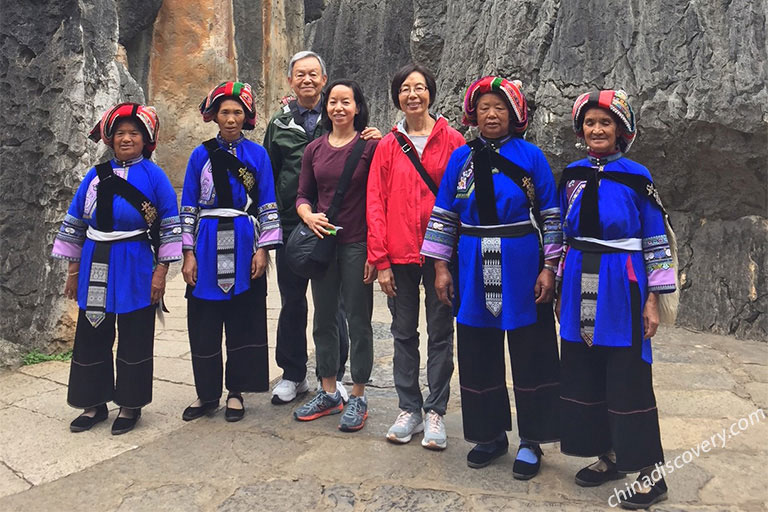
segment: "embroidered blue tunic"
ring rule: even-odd
[[[194,249],[197,262],[197,282],[191,293],[197,298],[211,300],[227,300],[249,289],[252,256],[257,248],[272,248],[282,244],[282,233],[277,208],[271,164],[266,150],[260,145],[243,137],[232,143],[227,143],[218,136],[217,140],[222,148],[230,151],[241,161],[247,165],[257,181],[258,195],[258,207],[256,220],[247,215],[234,217],[235,253],[235,283],[228,293],[224,293],[217,283],[217,233],[218,219],[214,217],[199,217],[199,210],[219,208],[214,185],[211,165],[206,148],[202,144],[193,150],[188,163],[181,200],[181,218],[183,233],[183,250]],[[232,191],[233,208],[245,211],[249,199],[246,189],[232,174],[227,173]]]
[[[474,189],[474,178],[469,146],[465,145],[455,150],[452,154],[441,182],[432,215],[429,221],[421,253],[426,256],[450,262],[458,238],[458,279],[453,283],[458,304],[457,322],[474,327],[490,327],[505,330],[510,330],[533,324],[537,319],[534,288],[539,272],[540,249],[539,234],[532,233],[519,237],[501,238],[501,274],[502,302],[500,314],[495,317],[486,307],[481,244],[482,238],[458,233],[459,224],[476,226],[480,224]],[[512,138],[499,148],[499,153],[531,174],[542,217],[544,249],[547,259],[560,257],[562,234],[560,227],[556,188],[553,175],[544,155],[538,147],[519,138]],[[499,224],[510,224],[531,221],[525,193],[507,175],[493,169],[493,179]]]
[[[599,186],[598,201],[603,238],[607,241],[642,239],[642,250],[601,254],[593,343],[597,345],[624,347],[632,344],[632,315],[641,315],[642,311],[630,311],[630,282],[637,282],[641,296],[641,304],[645,304],[649,292],[667,293],[675,291],[675,276],[662,213],[648,197],[640,197],[629,187],[609,179],[601,179]],[[579,180],[567,181],[560,193],[560,206],[563,213],[563,227],[566,249],[564,260],[561,266],[562,282],[560,333],[563,341],[583,343],[580,332],[581,275],[582,252],[569,246],[567,240],[582,236],[579,230],[582,193],[586,182]],[[650,172],[643,166],[620,155],[618,159],[608,162],[603,169],[604,173],[616,171],[641,175],[651,180]],[[643,338],[642,357],[648,363],[652,362],[650,340]],[[568,166],[596,167],[594,159],[587,158],[573,163]]]
[[[151,281],[154,268],[152,250],[149,241],[117,241],[111,243],[106,295],[106,312],[121,314],[144,308],[151,304]],[[96,215],[96,191],[99,180],[95,168],[91,168],[81,182],[54,242],[52,257],[73,261],[80,261],[77,296],[78,305],[82,309],[86,309],[90,273],[95,243],[86,237],[87,227],[97,228]],[[161,222],[158,260],[162,262],[178,261],[181,257],[181,231],[176,194],[164,171],[152,161],[140,157],[128,162],[110,161],[115,174],[125,179],[141,191],[157,208]],[[148,228],[142,215],[130,203],[117,194],[113,202],[113,230],[118,231],[130,231]]]

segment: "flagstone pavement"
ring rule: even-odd
[[[120,436],[110,436],[110,420],[85,433],[72,434],[67,426],[78,412],[65,405],[68,362],[49,362],[0,373],[0,511],[116,510],[121,511],[287,511],[310,510],[369,511],[557,510],[584,511],[609,509],[631,478],[591,489],[575,486],[573,476],[586,460],[560,455],[558,444],[545,446],[541,474],[526,483],[511,478],[516,432],[510,432],[511,454],[480,470],[467,468],[464,457],[471,446],[463,440],[457,372],[454,376],[446,423],[450,446],[442,453],[422,449],[419,435],[409,444],[396,447],[383,438],[398,411],[392,376],[392,343],[385,297],[376,286],[374,315],[375,366],[368,394],[370,416],[364,430],[354,434],[337,430],[338,415],[300,424],[291,417],[297,403],[274,407],[268,393],[245,395],[246,417],[239,423],[225,423],[222,413],[187,423],[181,420],[181,411],[195,399],[186,326],[183,280],[178,274],[168,283],[167,300],[171,311],[163,327],[157,327],[155,346],[154,398],[134,431]],[[768,344],[669,328],[654,338],[654,375],[666,460],[677,466],[667,477],[670,499],[652,508],[661,511],[768,511],[768,418],[761,412],[768,409]],[[281,376],[274,362],[275,332],[280,303],[273,271],[270,277],[268,307],[271,379]]]

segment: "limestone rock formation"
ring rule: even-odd
[[[82,176],[105,148],[86,139],[87,133],[103,110],[120,99],[144,100],[142,91],[116,59],[118,31],[116,4],[111,0],[100,0],[84,3],[73,0],[39,2],[34,10],[24,3],[5,3],[0,21],[0,94],[3,98],[4,116],[0,147],[0,200],[4,205],[0,215],[0,337],[11,343],[40,348],[63,332],[61,327],[71,323],[71,304],[63,301],[64,265],[49,258],[53,237]],[[69,329],[64,328],[67,337],[72,337]]]
[[[339,78],[353,78],[360,83],[369,104],[371,125],[379,127],[385,134],[397,117],[390,97],[389,84],[391,77],[401,66],[410,61],[410,34],[413,23],[413,9],[412,0],[384,0],[373,2],[358,0],[331,0],[325,7],[320,18],[306,26],[305,34],[306,47],[318,52],[325,60],[328,67],[329,81]]]
[[[32,10],[26,3],[5,3],[0,21],[0,84],[5,114],[0,144],[0,197],[5,205],[0,220],[0,364],[18,359],[17,355],[32,348],[51,350],[53,342],[71,343],[77,308],[62,297],[65,265],[49,258],[53,237],[86,170],[107,154],[105,146],[87,140],[87,133],[106,108],[120,101],[143,101],[157,106],[161,121],[157,162],[169,173],[175,185],[181,186],[189,153],[198,143],[216,133],[216,126],[202,124],[197,105],[210,88],[221,81],[237,78],[253,83],[262,128],[249,136],[259,141],[269,114],[279,107],[278,101],[287,91],[285,69],[289,57],[302,47],[304,18],[303,3],[286,0],[216,0],[212,2],[169,0],[96,0],[88,2],[40,0]]]
[[[164,0],[156,21],[150,54],[148,88],[149,101],[157,108],[162,121],[157,161],[178,188],[182,185],[189,155],[196,146],[217,133],[216,123],[203,124],[198,105],[212,87],[223,81],[238,79],[252,84],[259,114],[258,129],[248,137],[259,141],[270,112],[278,107],[278,99],[287,93],[285,68],[290,56],[298,50],[302,41],[304,12],[301,3],[287,0],[195,0]]]
[[[373,3],[357,0],[330,0],[320,18],[307,26],[307,43],[328,58],[334,75],[344,74],[361,81],[371,102],[372,122],[385,130],[396,115],[386,93],[394,69],[412,58],[426,63],[438,74],[438,96],[436,108],[458,128],[464,91],[471,81],[488,73],[522,79],[533,115],[527,138],[543,148],[556,175],[568,162],[580,157],[570,125],[570,109],[579,92],[601,88],[623,88],[628,91],[639,121],[639,137],[629,156],[650,168],[681,235],[681,268],[685,278],[679,324],[757,339],[768,339],[768,289],[766,279],[768,150],[766,23],[766,0],[735,0],[731,2],[652,1],[646,2],[537,0],[466,2],[458,0],[390,0]]]

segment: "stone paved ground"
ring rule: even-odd
[[[374,324],[376,360],[372,385],[369,389],[370,416],[364,431],[350,435],[336,430],[338,417],[328,417],[303,425],[290,417],[295,405],[271,406],[268,394],[246,395],[247,416],[240,423],[226,424],[222,414],[188,423],[180,421],[181,410],[195,398],[184,317],[183,283],[178,275],[168,285],[168,301],[173,312],[156,335],[155,398],[135,431],[119,437],[110,436],[108,421],[88,432],[71,435],[67,426],[76,413],[65,404],[68,363],[50,362],[0,374],[0,510],[238,511],[259,510],[404,510],[560,510],[573,511],[606,509],[614,486],[586,490],[573,484],[573,474],[585,461],[561,455],[557,445],[546,447],[541,475],[524,483],[511,478],[512,456],[506,456],[483,470],[470,470],[464,462],[469,445],[462,440],[457,378],[455,374],[447,427],[450,447],[440,454],[422,449],[417,438],[406,446],[390,445],[383,437],[398,409],[391,374],[391,343],[387,328],[389,316],[383,295],[377,291]],[[669,328],[655,339],[655,375],[663,441],[668,461],[688,462],[669,476],[670,499],[654,509],[668,511],[768,510],[767,448],[768,418],[750,425],[748,417],[759,408],[768,409],[768,345]],[[270,343],[272,347],[280,300],[272,277],[269,300]],[[725,444],[694,455],[700,443],[736,423]],[[272,378],[280,376],[272,360]]]

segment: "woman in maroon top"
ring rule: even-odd
[[[341,79],[330,84],[324,96],[322,120],[327,133],[309,144],[304,152],[296,205],[299,218],[320,237],[337,236],[336,251],[327,271],[322,277],[312,279],[312,293],[315,310],[313,331],[317,369],[322,381],[322,388],[312,400],[297,409],[294,414],[296,420],[307,421],[344,411],[338,428],[343,431],[356,431],[363,428],[367,415],[367,402],[364,392],[373,364],[373,342],[371,320],[373,302],[372,283],[376,277],[376,268],[367,261],[366,192],[369,167],[378,141],[368,140],[332,225],[324,212],[329,209],[346,162],[368,121],[368,109],[360,87],[355,81]],[[336,386],[336,375],[339,364],[337,313],[340,292],[346,308],[350,339],[350,369],[353,381],[353,388],[346,410]]]

